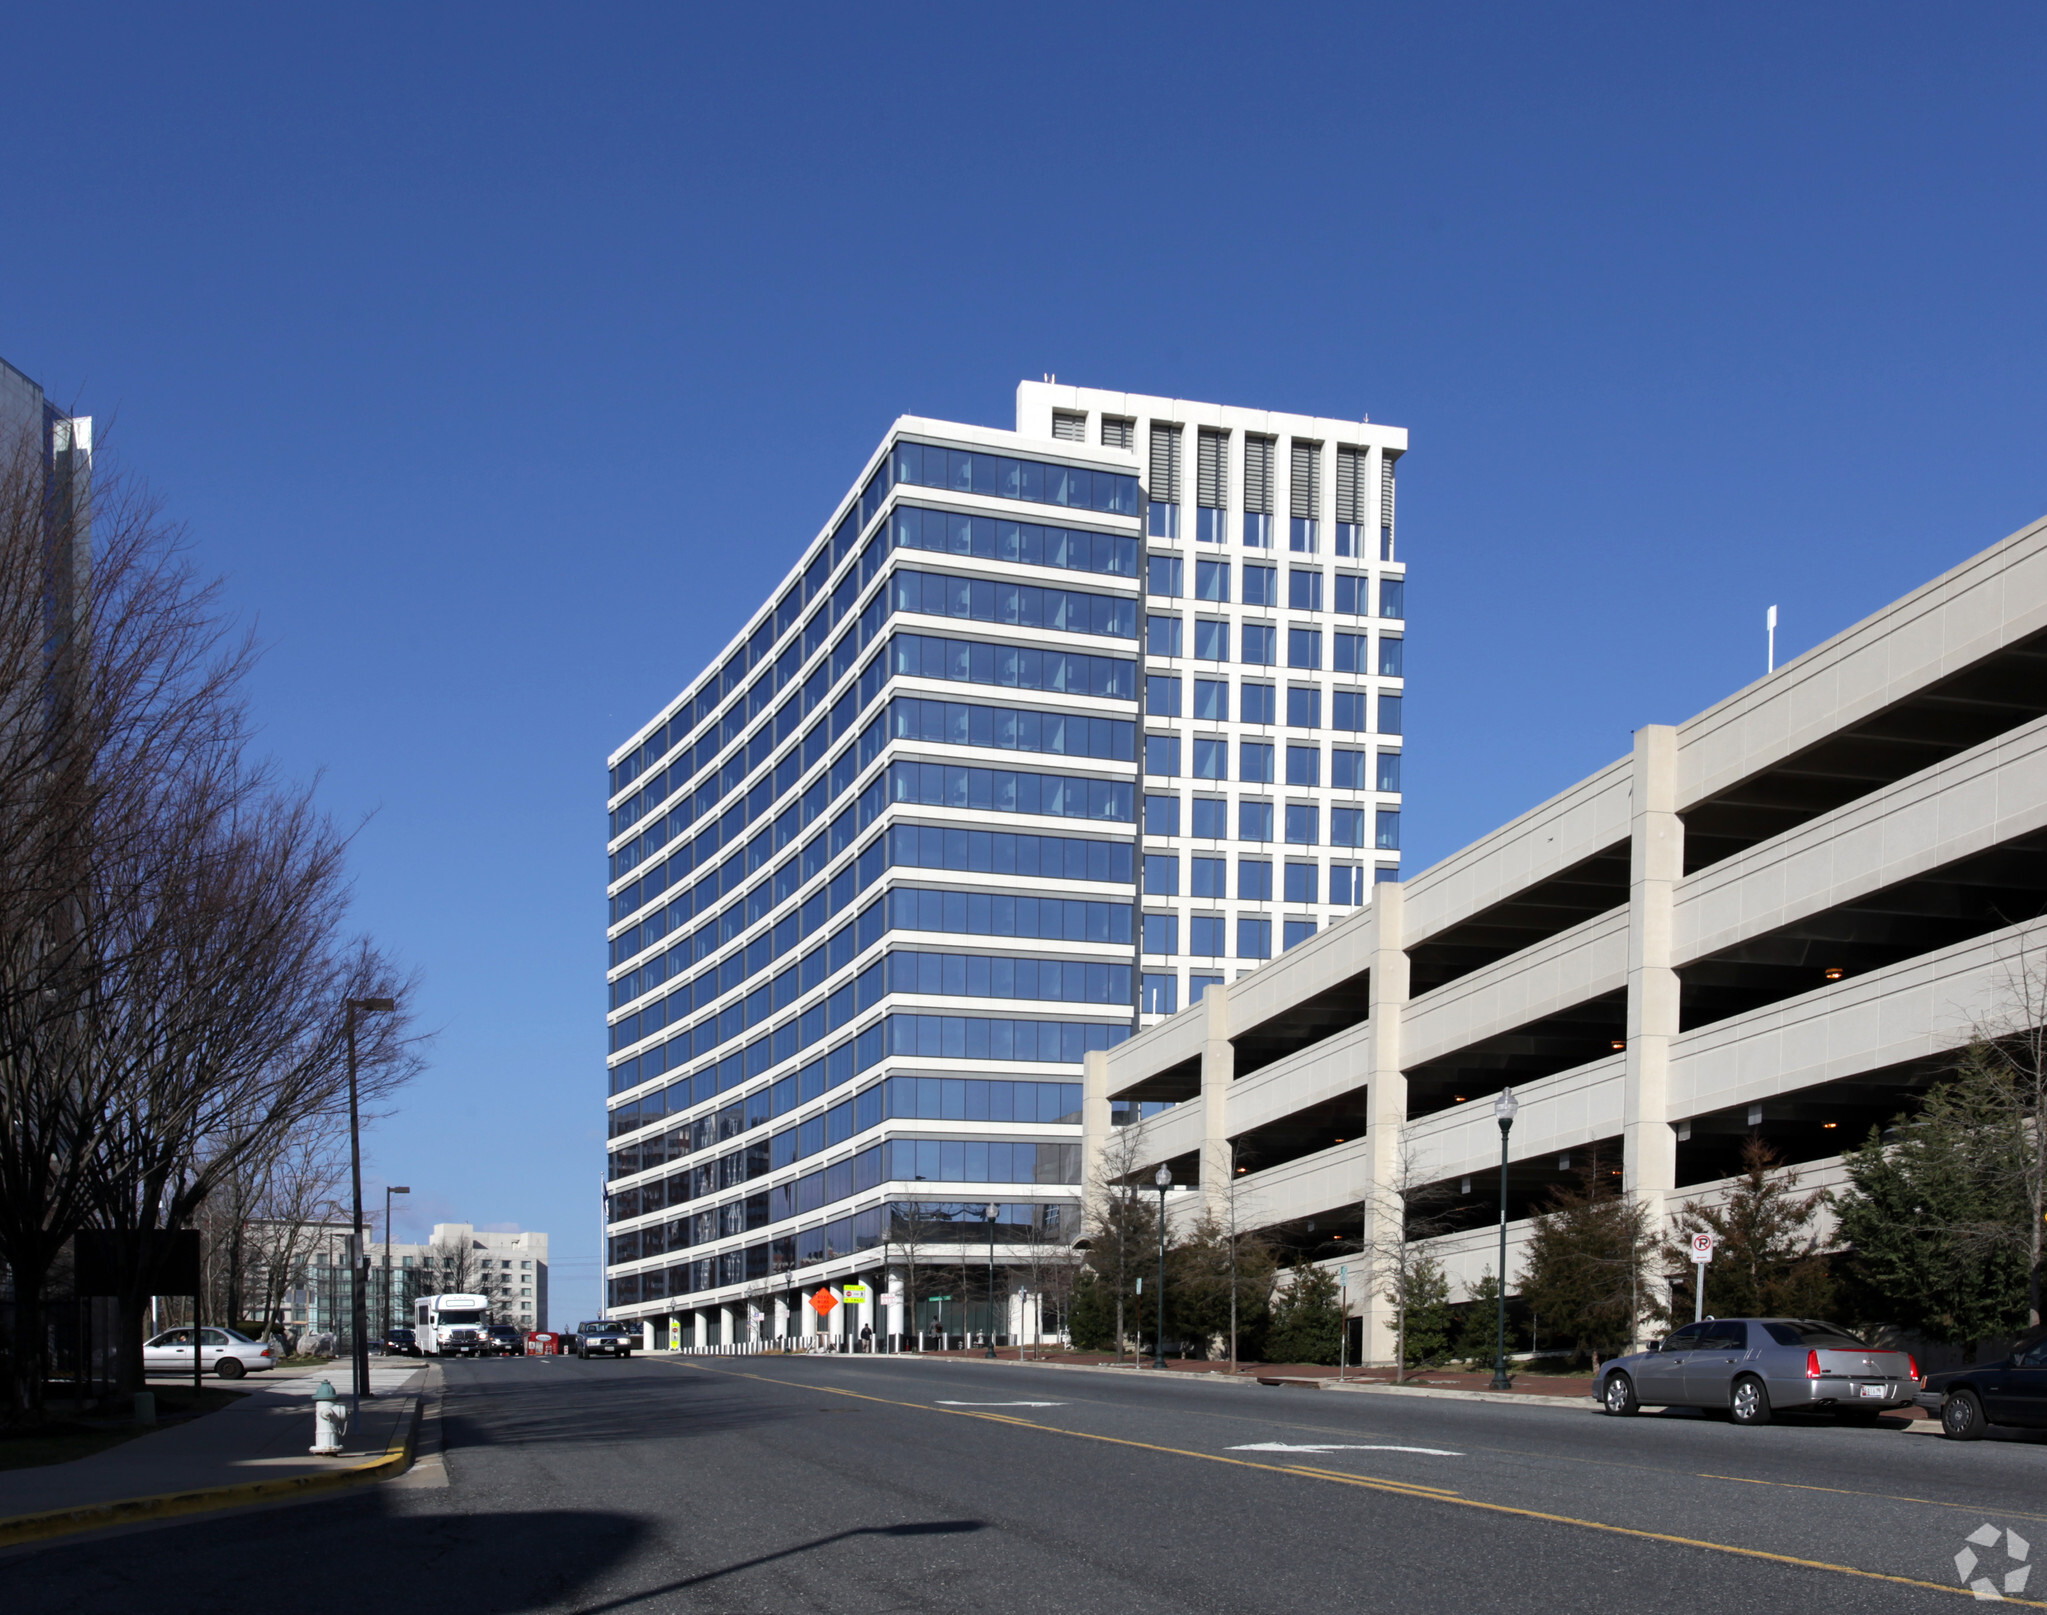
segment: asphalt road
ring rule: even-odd
[[[1783,1423],[1754,1431],[1687,1414],[1615,1420],[1583,1411],[1144,1378],[953,1361],[788,1358],[671,1360],[508,1360],[447,1365],[447,1486],[388,1486],[259,1513],[194,1521],[0,1558],[0,1598],[41,1614],[269,1609],[507,1612],[1047,1611],[1065,1615],[1263,1615],[1263,1611],[1554,1612],[1899,1611],[1958,1608],[1955,1556],[1967,1547],[2000,1582],[2047,1536],[2047,1433],[1956,1445],[1918,1429]],[[2026,1599],[2047,1608],[2047,1571]]]

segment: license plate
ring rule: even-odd
[[[1859,1396],[1866,1398],[1887,1399],[1891,1393],[1887,1385],[1874,1385],[1866,1384],[1859,1387]]]

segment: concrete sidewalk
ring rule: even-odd
[[[0,1548],[101,1528],[303,1495],[401,1473],[410,1459],[420,1404],[431,1376],[426,1366],[407,1359],[372,1359],[370,1389],[337,1457],[313,1456],[313,1395],[321,1379],[329,1379],[346,1400],[347,1364],[251,1377],[235,1387],[249,1392],[231,1405],[68,1463],[0,1471]]]

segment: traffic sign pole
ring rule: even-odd
[[[1690,1238],[1690,1256],[1695,1265],[1695,1323],[1703,1320],[1703,1300],[1707,1267],[1711,1262],[1718,1237],[1709,1231],[1695,1232]]]

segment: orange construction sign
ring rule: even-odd
[[[840,1304],[835,1296],[828,1289],[822,1288],[807,1299],[809,1304],[820,1318],[827,1316],[832,1309]]]

